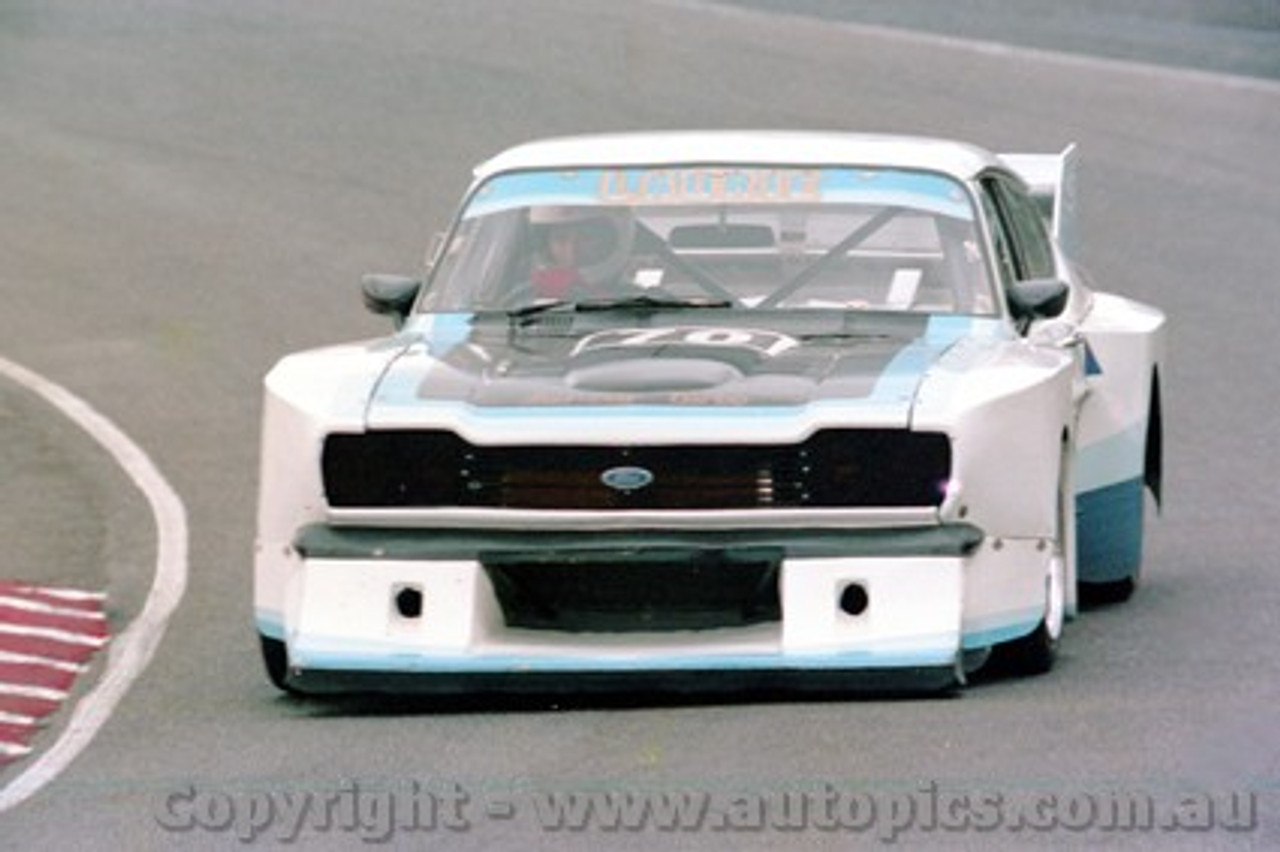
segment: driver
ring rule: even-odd
[[[531,280],[536,297],[562,300],[579,298],[610,282],[621,272],[629,257],[634,223],[629,210],[617,208],[548,206],[530,209],[529,217],[534,244],[534,261]]]

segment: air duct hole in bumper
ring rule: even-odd
[[[863,583],[853,582],[844,586],[840,593],[839,600],[839,609],[848,616],[857,617],[862,615],[868,610],[870,603],[869,595]]]
[[[414,584],[398,584],[392,588],[392,601],[395,612],[401,619],[412,620],[419,619],[423,612],[423,595],[420,587]]]

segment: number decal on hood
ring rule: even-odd
[[[725,347],[752,350],[764,356],[773,357],[800,345],[796,339],[784,334],[767,330],[708,327],[678,327],[672,328],[618,329],[599,332],[584,338],[575,349],[573,354],[607,348],[656,348],[667,346]]]

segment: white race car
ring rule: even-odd
[[[634,685],[670,690],[736,687],[951,689],[988,663],[1026,674],[1047,670],[1082,593],[1126,598],[1139,573],[1146,496],[1160,493],[1162,312],[1091,288],[1072,262],[1074,149],[1051,155],[995,155],[955,141],[826,133],[712,132],[579,137],[524,144],[480,165],[453,224],[431,253],[425,278],[371,274],[362,285],[367,306],[394,319],[391,337],[286,356],[266,377],[255,568],[255,617],[270,680],[291,692],[536,690],[540,692]]]

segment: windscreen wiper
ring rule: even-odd
[[[514,309],[509,310],[505,313],[511,320],[526,320],[533,317],[550,312],[558,313],[575,311],[578,306],[576,302],[568,300],[549,300],[537,302]]]
[[[580,301],[576,304],[576,309],[581,312],[636,309],[643,310],[682,309],[688,308],[699,309],[720,309],[732,307],[732,301],[705,297],[689,298],[681,298],[669,296],[657,296],[649,294],[640,294],[622,297],[592,299]]]
[[[610,298],[597,298],[582,300],[556,300],[540,302],[507,311],[507,315],[512,321],[524,322],[549,313],[557,314],[580,312],[597,312],[615,310],[713,309],[731,308],[734,304],[727,300],[703,297],[693,298],[680,298],[642,294]]]

